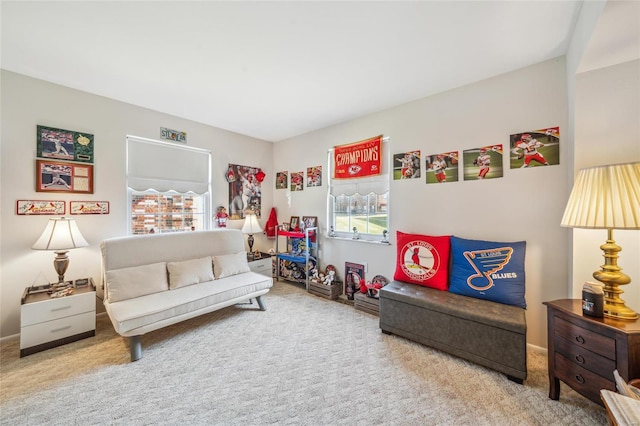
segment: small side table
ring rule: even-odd
[[[547,306],[548,320],[548,352],[549,398],[559,400],[561,380],[582,395],[603,406],[600,394],[601,389],[616,390],[613,372],[615,368],[626,381],[640,377],[640,320],[628,321],[605,317],[599,318],[582,315],[582,301],[578,299],[563,299],[543,303]]]
[[[95,336],[96,320],[96,292],[93,280],[90,278],[77,281],[89,280],[87,285],[75,288],[73,293],[64,297],[52,298],[46,293],[29,294],[29,288],[25,289],[22,299],[21,313],[20,358],[29,355],[89,337]]]
[[[271,277],[273,276],[272,258],[270,254],[260,252],[260,257],[248,256],[248,263],[251,271],[255,272]]]

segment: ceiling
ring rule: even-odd
[[[2,68],[11,71],[272,142],[276,142],[566,54],[582,1],[427,1],[399,2],[387,1],[317,2],[307,1],[265,2],[164,1],[111,2],[2,1]]]

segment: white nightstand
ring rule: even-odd
[[[96,293],[93,281],[90,277],[87,286],[75,288],[73,294],[58,298],[51,298],[48,293],[28,294],[28,289],[26,289],[22,299],[21,314],[20,352],[21,357],[62,345],[95,335],[96,317]]]
[[[248,257],[248,264],[251,270],[251,271],[255,272],[271,277],[273,276],[272,264],[272,260],[271,256],[267,253],[260,253],[261,257],[253,259],[250,257]]]

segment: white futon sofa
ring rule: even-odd
[[[130,339],[131,360],[135,361],[142,357],[141,335],[200,315],[255,298],[261,311],[266,309],[262,297],[273,285],[273,278],[250,271],[247,261],[243,235],[238,229],[219,229],[210,231],[183,232],[122,237],[104,240],[101,245],[102,259],[102,279],[104,291],[104,305],[117,333]]]

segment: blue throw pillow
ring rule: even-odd
[[[524,268],[526,241],[506,243],[477,240],[469,240],[452,236],[451,243],[452,271],[451,269],[449,292],[526,308],[525,293],[525,272]]]

